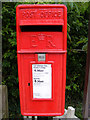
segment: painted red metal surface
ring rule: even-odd
[[[20,100],[21,114],[25,116],[60,116],[64,114],[65,98],[66,75],[66,60],[67,40],[67,8],[63,5],[55,5],[57,4],[50,5],[46,4],[48,5],[18,5],[16,9],[16,19],[17,39],[17,48],[18,68],[19,84]],[[43,99],[45,98],[37,99],[33,99],[33,87],[32,64],[51,64],[52,76],[52,80],[51,99]],[[38,53],[44,53],[46,57],[45,61],[38,61]],[[27,84],[30,83],[30,85]]]

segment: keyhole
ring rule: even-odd
[[[30,83],[28,83],[28,86],[30,86]]]

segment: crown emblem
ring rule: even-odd
[[[43,34],[39,34],[38,37],[39,40],[41,41],[45,39],[45,35]]]

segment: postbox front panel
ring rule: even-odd
[[[55,116],[62,115],[64,114],[65,96],[66,71],[66,7],[63,5],[19,5],[17,8],[17,49],[18,65],[19,85],[20,97],[20,101],[21,111],[22,115],[41,116]]]

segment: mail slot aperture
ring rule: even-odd
[[[35,32],[33,31],[37,32],[39,31],[43,32],[41,31],[46,32],[44,31],[49,32],[62,32],[62,27],[64,26],[60,25],[49,25],[51,26],[47,25],[36,25],[38,26],[33,25],[31,26],[22,26],[20,27],[22,32]]]

